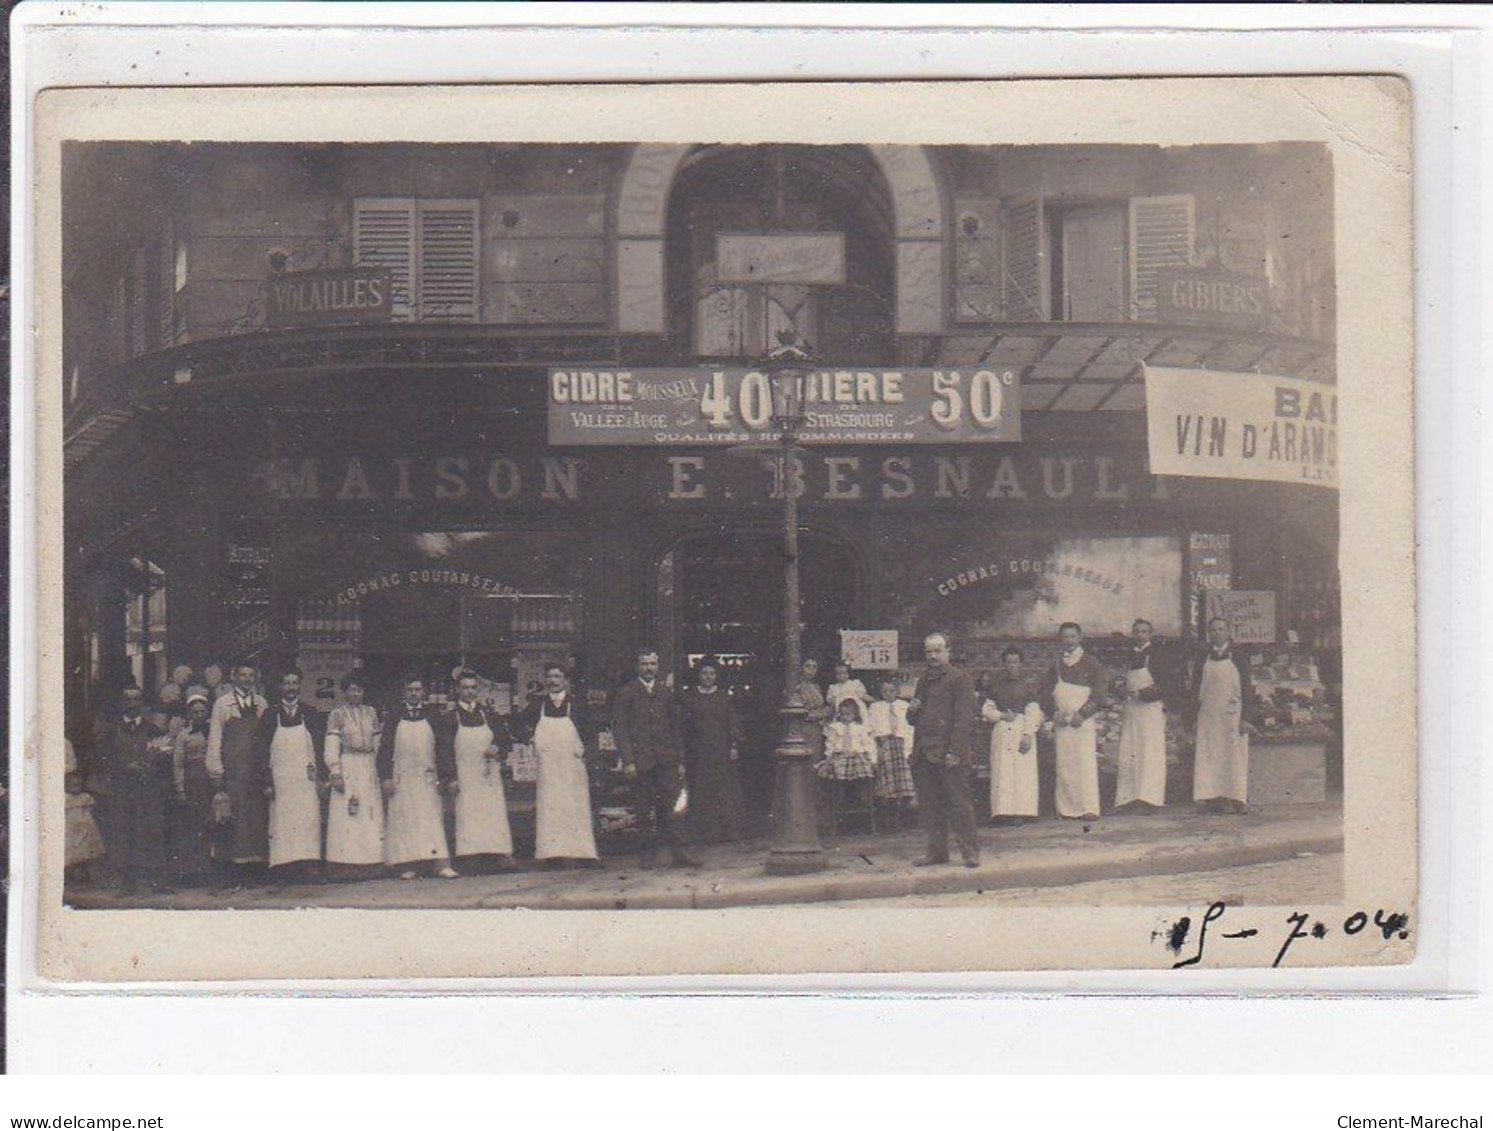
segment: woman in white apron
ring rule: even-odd
[[[442,878],[453,879],[459,874],[451,867],[442,803],[443,779],[437,757],[436,733],[424,704],[424,681],[414,676],[405,680],[404,700],[386,721],[380,745],[379,774],[387,800],[386,811],[385,863],[400,870],[402,879],[415,879],[422,867],[433,871]]]
[[[324,751],[332,789],[328,813],[326,857],[330,874],[346,879],[369,878],[381,872],[384,862],[384,808],[377,763],[381,726],[376,709],[363,703],[365,691],[361,676],[353,673],[341,681],[345,701],[330,712]]]
[[[1100,813],[1098,781],[1096,728],[1093,718],[1107,703],[1105,670],[1082,647],[1082,629],[1076,624],[1068,621],[1060,629],[1063,653],[1049,674],[1046,691],[1053,717],[1057,770],[1056,808],[1060,817],[1096,820]]]
[[[445,739],[451,743],[458,788],[456,799],[456,855],[460,858],[488,857],[492,866],[505,869],[512,867],[513,846],[500,759],[507,745],[506,726],[477,700],[478,678],[474,672],[462,671],[457,678],[457,701],[446,720]]]
[[[1243,656],[1233,650],[1227,621],[1216,617],[1209,625],[1210,649],[1199,665],[1194,688],[1196,745],[1194,777],[1194,800],[1199,806],[1216,811],[1246,812],[1249,744],[1245,726],[1253,711],[1253,688]]]
[[[1126,674],[1126,699],[1122,707],[1122,726],[1118,754],[1118,773],[1115,807],[1139,811],[1164,807],[1165,801],[1166,777],[1166,719],[1163,687],[1158,683],[1157,659],[1152,641],[1153,629],[1149,621],[1137,619],[1132,627],[1132,646]]]
[[[1001,824],[1012,824],[1038,815],[1039,787],[1036,747],[1036,736],[1044,719],[1040,704],[1040,689],[1035,681],[1020,670],[1023,658],[1020,649],[1009,647],[1002,653],[1003,669],[990,683],[991,696],[982,704],[982,717],[993,724],[990,748],[990,813]]]
[[[592,822],[589,780],[586,768],[582,728],[588,729],[583,709],[571,694],[567,675],[561,666],[553,663],[546,668],[544,693],[531,698],[519,720],[522,734],[531,736],[538,767],[535,859],[558,865],[573,862],[595,867],[598,857]]]
[[[322,833],[317,744],[321,722],[319,713],[300,702],[300,674],[292,671],[282,676],[280,700],[262,715],[260,745],[268,765],[270,788],[269,825],[269,867],[301,866],[294,871],[311,873],[322,858]]]

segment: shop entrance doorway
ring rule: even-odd
[[[766,532],[694,535],[680,541],[661,558],[657,573],[658,636],[665,663],[671,665],[678,688],[692,687],[694,664],[708,654],[720,663],[722,680],[740,714],[748,737],[739,769],[748,812],[759,825],[765,819],[772,795],[774,769],[773,750],[779,737],[784,641],[782,543],[778,534]],[[802,655],[820,660],[824,676],[838,654],[840,628],[857,627],[861,580],[853,556],[838,542],[810,531],[801,541]]]

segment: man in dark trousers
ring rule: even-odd
[[[109,778],[107,844],[121,894],[131,894],[142,881],[156,887],[165,887],[167,818],[174,791],[172,754],[161,741],[163,734],[143,713],[143,691],[134,685],[122,690],[120,715],[100,720],[97,747]]]
[[[937,865],[949,862],[948,839],[951,824],[965,867],[978,867],[980,854],[970,783],[974,771],[973,740],[977,702],[973,681],[967,673],[952,664],[949,642],[942,633],[931,634],[924,641],[928,665],[908,706],[908,720],[915,728],[911,763],[918,804],[928,836],[927,854],[913,862],[917,866]]]
[[[659,847],[668,847],[674,866],[699,867],[700,863],[685,852],[673,813],[684,785],[677,704],[673,691],[658,678],[659,658],[655,649],[643,649],[637,653],[637,677],[618,690],[613,703],[612,733],[629,777],[636,779],[641,797],[644,844],[641,862],[643,869],[655,866]]]

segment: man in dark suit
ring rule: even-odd
[[[165,734],[144,715],[142,689],[132,685],[122,689],[120,714],[100,720],[96,748],[109,779],[106,842],[121,894],[132,894],[142,882],[158,888],[165,888],[167,816],[174,789],[171,752],[161,740]]]
[[[685,852],[673,814],[684,785],[677,705],[673,691],[658,678],[659,656],[654,649],[641,649],[637,655],[637,676],[618,690],[613,703],[612,732],[628,776],[636,779],[642,800],[643,848],[641,867],[650,868],[656,864],[659,848],[667,847],[675,866],[700,867],[700,863]]]
[[[913,863],[917,866],[939,865],[949,862],[948,841],[951,824],[965,867],[977,867],[981,856],[971,795],[974,725],[978,704],[971,676],[951,663],[951,652],[947,636],[936,632],[924,640],[928,665],[908,706],[907,719],[915,727],[911,762],[919,809],[928,837],[927,852]]]

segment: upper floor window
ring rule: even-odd
[[[389,269],[393,285],[393,319],[397,321],[476,321],[479,313],[480,201],[457,199],[361,198],[354,201],[354,258],[357,265]]]
[[[969,205],[958,235],[959,289],[962,320],[1110,322],[1153,321],[1157,318],[1157,278],[1163,268],[1192,266],[1195,240],[1195,199],[1191,194],[1111,200],[1058,201],[1038,196]]]

